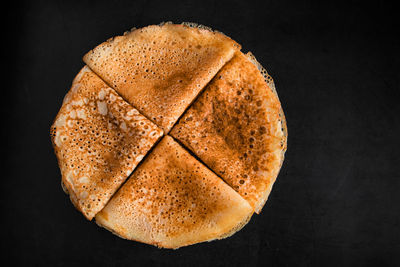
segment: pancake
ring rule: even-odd
[[[85,65],[74,80],[71,89],[64,99],[63,104],[51,128],[51,138],[62,175],[62,183],[64,191],[68,192],[73,203],[84,215],[87,219],[91,220],[97,212],[101,210],[115,192],[131,173],[147,152],[163,134],[162,130],[142,115],[119,96],[114,90],[109,87]]]
[[[109,39],[86,54],[83,59],[86,64],[125,99],[147,117],[168,133],[174,124],[203,88],[226,62],[230,60],[234,54],[240,47],[237,43],[219,32],[214,32],[207,28],[189,24],[168,24],[154,25],[139,29],[134,29],[124,35]]]
[[[266,201],[281,167],[286,149],[287,135],[285,119],[272,79],[251,54],[245,55],[239,52],[217,74],[194,103],[169,133],[189,149],[211,169],[221,177],[244,198],[249,202],[256,212],[260,212]]]
[[[176,248],[200,242],[224,238],[231,235],[242,228],[249,220],[253,212],[252,208],[241,196],[192,156],[169,136],[165,136],[156,146],[104,208],[101,212],[96,215],[96,222],[121,237],[165,248]]]

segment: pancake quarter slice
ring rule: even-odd
[[[96,215],[96,222],[123,238],[134,240],[166,248],[175,248],[201,242],[224,238],[231,235],[242,228],[249,220],[253,212],[251,206],[236,192],[191,155],[170,137],[166,135],[144,160],[128,180],[113,197],[101,212]]]
[[[87,219],[91,220],[97,212],[101,210],[114,193],[131,173],[147,152],[162,135],[162,130],[143,116],[134,108],[122,99],[114,90],[110,88],[95,74],[89,69],[86,65],[76,77],[51,128],[51,137],[62,175],[62,182],[64,190],[68,192],[73,203],[84,215]]]
[[[253,206],[256,212],[260,212],[267,199],[282,164],[286,145],[286,124],[279,100],[274,89],[272,80],[250,54],[246,56],[239,51],[230,62],[226,64],[208,85],[199,97],[175,125],[170,134],[178,140],[202,160],[205,164],[219,175]]]
[[[237,43],[221,33],[212,31],[203,27],[172,24],[168,24],[150,26],[140,29],[135,29],[125,35],[112,38],[96,47],[84,56],[84,62],[108,84],[112,87],[125,99],[135,107],[143,114],[158,125],[167,133],[185,110],[203,88],[240,47]]]

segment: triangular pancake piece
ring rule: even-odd
[[[202,27],[190,27],[186,25],[165,24],[149,26],[141,29],[136,29],[124,35],[113,38],[99,45],[84,56],[84,62],[123,97],[143,114],[158,125],[167,133],[185,110],[202,89],[226,62],[231,59],[235,51],[239,49],[239,45],[235,42],[221,33],[211,31]]]
[[[53,144],[58,160],[62,175],[62,182],[64,189],[68,192],[73,203],[90,221],[96,213],[101,210],[114,193],[131,173],[148,151],[162,135],[162,130],[142,115],[119,96],[114,90],[110,88],[95,74],[89,69],[86,65],[76,77],[51,128],[51,135]]]
[[[175,248],[201,242],[224,238],[231,235],[242,228],[249,220],[253,212],[251,206],[242,197],[191,155],[170,137],[166,135],[135,171],[129,179],[114,196],[101,212],[96,215],[96,223],[110,230],[121,237],[166,248]]]
[[[266,80],[253,62],[255,58],[251,58],[239,52],[231,61],[227,63],[208,85],[196,101],[181,118],[171,131],[171,135],[181,142],[203,161],[206,165],[218,174],[254,207],[255,211],[259,213],[265,203],[280,169],[286,149],[286,127],[284,117],[278,97],[268,84],[272,84],[270,77],[265,75]]]

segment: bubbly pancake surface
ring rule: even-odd
[[[219,72],[173,128],[170,134],[181,142],[196,155],[211,169],[219,175],[253,206],[256,212],[259,213],[267,198],[281,166],[286,146],[285,124],[278,97],[268,85],[263,76],[247,55],[238,52]]]
[[[131,31],[123,36],[118,36],[107,41],[98,46],[84,56],[85,63],[124,98],[142,113],[168,133],[179,117],[204,87],[227,61],[231,59],[233,55],[241,46],[221,33],[211,31],[207,29],[174,24],[165,24],[163,25],[155,25]]]
[[[76,77],[51,128],[51,137],[62,175],[62,185],[76,207],[90,220],[95,216],[97,224],[124,238],[167,248],[175,248],[229,236],[242,228],[255,212],[259,214],[268,197],[283,162],[287,139],[286,121],[272,79],[251,53],[244,55],[236,42],[223,34],[197,24],[185,23],[179,24],[163,23],[131,31],[108,40],[87,53],[82,60],[87,64]]]
[[[89,69],[86,65],[76,77],[51,128],[51,135],[53,144],[58,160],[62,175],[62,182],[73,203],[88,219],[92,219],[97,212],[101,210],[115,192],[162,134],[162,130],[143,116],[118,95],[114,90],[110,88],[95,74]]]
[[[96,215],[96,223],[112,231],[121,237],[159,246],[161,247],[174,248],[225,237],[237,231],[247,223],[251,216],[253,211],[250,205],[237,193],[212,172],[199,162],[170,137],[166,136],[162,139],[145,159],[128,180],[113,197],[103,210]]]

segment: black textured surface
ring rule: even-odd
[[[64,1],[34,1],[18,4],[7,10],[7,22],[2,26],[12,30],[1,38],[8,47],[5,56],[9,60],[7,75],[3,76],[3,92],[9,93],[10,98],[2,98],[4,145],[2,151],[6,156],[1,187],[2,228],[1,233],[2,252],[16,265],[59,266],[91,265],[102,266],[149,266],[153,265],[202,266],[210,265],[245,266],[399,266],[400,237],[399,230],[400,197],[399,126],[399,41],[395,40],[396,35],[394,6],[377,2],[370,6],[364,1],[325,4],[299,1],[268,1],[261,4],[247,1],[201,1],[169,3],[165,1],[78,1],[71,3]],[[86,52],[108,38],[120,34],[132,27],[140,27],[169,20],[198,22],[224,32],[243,45],[243,51],[251,50],[274,78],[287,119],[289,134],[288,149],[282,170],[262,214],[254,216],[244,229],[228,239],[186,247],[175,251],[158,249],[151,246],[121,239],[87,221],[74,208],[60,187],[60,174],[49,138],[49,128],[75,75],[83,65],[81,58]]]

